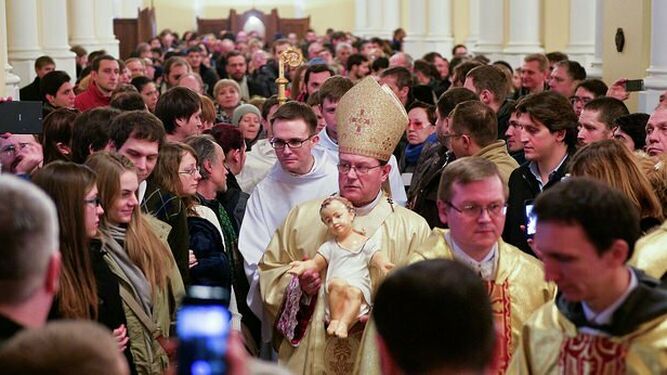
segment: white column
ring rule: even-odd
[[[588,72],[595,53],[596,10],[596,2],[588,0],[570,0],[570,32],[568,45],[565,51],[570,59],[579,62]]]
[[[94,18],[95,34],[99,44],[99,48],[106,50],[107,53],[115,57],[119,57],[119,42],[114,35],[113,26],[113,4],[107,0],[94,0]]]
[[[510,13],[509,20],[509,40],[504,52],[509,63],[515,66],[520,63],[525,55],[533,53],[543,53],[544,49],[541,47],[540,36],[540,21],[541,17],[540,6],[540,2],[533,0],[509,0],[509,9]]]
[[[651,6],[651,59],[649,68],[646,71],[648,75],[644,78],[645,86],[647,91],[640,93],[639,100],[639,111],[649,113],[653,111],[658,102],[658,98],[663,91],[667,90],[667,47],[663,41],[664,35],[667,35],[667,25],[664,21],[667,16],[667,2],[653,0]]]
[[[10,96],[15,99],[19,99],[20,77],[12,73],[12,68],[9,64],[7,58],[7,39],[6,8],[6,4],[5,0],[0,0],[0,96]]]
[[[295,11],[294,16],[296,18],[302,18],[306,17],[305,6],[306,8],[305,0],[294,0],[294,7]]]
[[[138,18],[138,9],[141,8],[142,4],[141,0],[113,0],[113,18]]]
[[[493,61],[501,57],[504,35],[504,5],[503,1],[495,0],[479,0],[479,34],[477,43],[473,51],[476,54],[483,54]]]
[[[382,3],[383,8],[382,11],[382,31],[379,35],[381,38],[392,39],[394,30],[395,30],[401,26],[400,15],[400,0],[384,0]]]
[[[367,20],[368,10],[368,0],[355,0],[355,27],[354,34],[360,37],[365,37],[368,30]]]
[[[587,72],[587,78],[596,78],[601,79],[602,77],[603,56],[604,34],[604,0],[595,0],[595,28],[594,51],[594,55],[592,59],[590,68]]]
[[[367,33],[369,37],[379,37],[382,32],[382,16],[383,0],[368,0],[368,4],[367,19],[366,23],[368,27]]]
[[[39,8],[41,12],[41,37],[43,53],[53,58],[56,64],[58,70],[66,71],[72,78],[76,77],[76,73],[75,54],[69,51],[70,47],[67,38],[68,33],[66,0],[38,0]]]
[[[424,44],[424,53],[434,51],[446,56],[449,54],[453,46],[452,29],[452,6],[450,0],[429,0],[428,8],[429,28]]]
[[[426,12],[426,0],[412,0],[409,2],[408,17],[408,30],[406,30],[407,35],[404,40],[403,49],[404,51],[414,57],[421,56],[425,53],[423,44],[427,29],[426,28],[427,21]]]
[[[35,59],[43,54],[39,41],[38,29],[33,22],[29,22],[26,20],[37,20],[38,15],[36,0],[7,0],[6,8],[7,32],[7,46],[9,63],[14,67],[14,71],[21,79],[22,85],[24,86],[32,82],[36,74],[34,70],[34,63]]]
[[[99,47],[95,33],[94,5],[92,0],[69,0],[68,2],[69,38],[71,46],[80,45],[90,53]]]
[[[472,51],[476,51],[476,45],[478,41],[479,37],[479,21],[480,17],[479,12],[479,0],[469,0],[469,32],[468,36],[465,41],[468,50]]]

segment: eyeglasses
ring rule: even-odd
[[[275,149],[279,150],[284,149],[287,145],[290,149],[294,149],[302,147],[303,143],[311,139],[315,135],[311,135],[304,139],[292,139],[285,141],[280,139],[272,138],[270,141],[271,146]]]
[[[193,176],[197,173],[200,172],[199,168],[194,168],[186,170],[177,172],[180,174],[186,174],[192,176]]]
[[[84,200],[84,204],[87,204],[92,206],[95,207],[101,206],[101,199],[98,197],[94,197],[96,198],[86,199]]]
[[[374,167],[364,166],[357,166],[349,164],[338,164],[337,167],[339,172],[345,174],[349,173],[351,169],[355,171],[357,175],[365,175],[369,173],[372,169],[381,168],[382,166],[383,165],[372,166]]]
[[[489,215],[494,217],[505,214],[507,209],[507,204],[494,203],[487,206],[481,206],[472,204],[463,206],[464,207],[459,208],[454,205],[450,202],[445,203],[463,215],[472,218],[478,218],[482,213],[485,209]]]

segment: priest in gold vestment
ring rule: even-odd
[[[547,279],[555,281],[559,289],[557,298],[536,311],[523,327],[520,346],[514,355],[507,373],[521,374],[664,374],[667,369],[667,291],[661,288],[657,280],[625,264],[640,234],[639,216],[628,199],[620,192],[590,178],[574,177],[545,192],[537,199],[534,208],[537,218],[537,231],[534,239],[535,247],[544,262]]]
[[[326,270],[319,274],[307,272],[298,277],[288,273],[290,262],[313,257],[321,244],[328,240],[327,228],[320,220],[320,205],[322,200],[318,199],[297,206],[291,210],[285,221],[277,230],[259,264],[260,289],[265,308],[275,327],[274,344],[281,363],[297,374],[351,374],[364,329],[364,317],[351,328],[349,338],[341,339],[326,334],[326,286],[322,282],[326,277]],[[380,87],[370,76],[356,85],[341,98],[337,108],[338,129],[340,150],[339,173],[339,193],[354,204],[357,213],[353,226],[366,236],[373,236],[378,230],[381,235],[381,250],[393,264],[405,263],[407,256],[423,242],[428,235],[429,226],[422,217],[394,203],[382,189],[391,168],[387,163],[408,122],[404,108],[388,87]],[[378,286],[380,272],[371,268],[371,279],[373,290]]]
[[[449,226],[448,230],[434,228],[429,238],[409,258],[410,263],[437,258],[454,259],[468,266],[484,280],[491,301],[498,340],[497,366],[501,373],[507,368],[512,353],[518,344],[522,325],[534,311],[553,298],[555,293],[554,285],[545,281],[543,267],[539,260],[504,242],[500,238],[504,223],[504,211],[506,196],[506,189],[499,171],[493,162],[477,157],[468,157],[457,160],[446,167],[442,175],[438,195],[438,210],[441,220]],[[377,361],[377,353],[371,352],[372,346],[366,345],[365,352],[360,353],[357,374],[375,374],[377,366],[372,362]],[[372,341],[373,337],[365,337],[364,343]]]
[[[638,240],[632,257],[629,264],[642,270],[652,277],[663,280],[667,279],[667,221],[659,227]]]

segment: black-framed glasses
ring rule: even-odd
[[[291,139],[286,141],[281,139],[273,138],[270,141],[271,146],[275,149],[284,149],[287,145],[290,149],[294,149],[302,147],[304,143],[310,140],[314,135],[311,135],[304,139]]]
[[[84,199],[84,204],[87,204],[93,207],[96,207],[101,206],[101,199],[98,197],[93,197],[95,198],[88,199]]]
[[[193,169],[189,169],[177,172],[180,174],[186,174],[192,176],[193,176],[197,173],[200,172],[199,168],[191,168]]]
[[[481,215],[484,210],[486,210],[490,216],[494,217],[505,214],[508,206],[504,203],[493,203],[487,206],[483,206],[472,204],[466,205],[459,208],[454,205],[450,202],[446,202],[447,204],[461,214],[470,218],[477,218]]]
[[[368,174],[371,170],[382,167],[382,165],[372,166],[365,166],[361,165],[361,166],[344,163],[345,164],[338,164],[337,167],[339,172],[342,173],[346,174],[350,172],[350,170],[354,170],[355,171],[357,175],[364,175]]]
[[[593,99],[586,97],[584,97],[573,96],[569,98],[571,104],[574,104],[581,103],[585,105]]]

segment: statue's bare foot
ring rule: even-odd
[[[335,333],[336,336],[340,338],[347,338],[348,336],[348,326],[346,323],[342,322],[338,322],[337,327]]]
[[[329,324],[327,329],[327,333],[330,335],[335,335],[336,333],[337,328],[339,324],[339,321],[337,320],[331,320]]]

